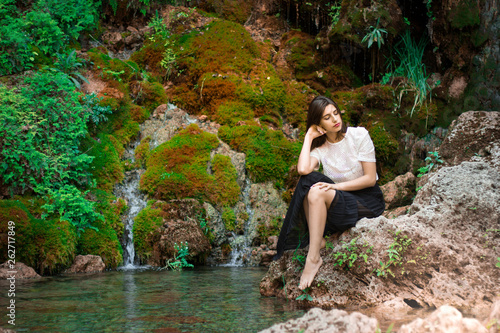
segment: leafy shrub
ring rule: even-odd
[[[0,103],[3,107],[0,111],[0,155],[2,159],[0,166],[0,173],[5,183],[9,185],[12,192],[20,192],[32,191],[40,195],[49,195],[49,202],[46,207],[48,212],[58,213],[61,218],[66,219],[79,228],[89,226],[97,218],[101,218],[99,214],[93,213],[91,203],[86,202],[83,195],[74,185],[92,185],[88,168],[93,158],[79,151],[80,140],[87,132],[87,122],[91,114],[85,106],[80,103],[79,94],[74,91],[74,86],[65,74],[46,72],[26,78],[22,87],[9,89],[0,85]]]
[[[70,39],[76,40],[80,35],[80,33],[93,27],[96,25],[98,17],[97,3],[91,0],[68,0],[64,1],[54,0],[38,0],[34,7],[36,11],[48,13],[57,23],[62,32]]]
[[[51,16],[49,13],[34,11],[32,11],[27,13],[24,18],[25,30],[29,35],[33,41],[32,44],[45,54],[50,55],[59,51],[64,44],[64,35],[57,23]]]
[[[32,67],[35,59],[36,53],[31,50],[31,40],[25,31],[25,24],[22,19],[18,17],[19,14],[15,6],[15,0],[3,0],[0,4],[0,76],[16,73]]]

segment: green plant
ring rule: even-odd
[[[496,267],[500,268],[500,257],[498,257],[497,260]]]
[[[25,30],[32,40],[32,45],[38,48],[42,52],[47,55],[51,55],[59,51],[65,44],[65,38],[64,34],[59,27],[57,22],[53,19],[49,13],[37,11],[29,11],[24,18],[24,24]]]
[[[155,35],[159,35],[162,39],[166,40],[169,37],[170,33],[163,22],[163,18],[159,16],[157,9],[155,15],[152,19],[151,19],[148,25],[149,27],[153,28],[154,32]]]
[[[429,156],[425,158],[426,166],[420,167],[418,171],[417,177],[421,177],[430,172],[434,166],[438,163],[442,164],[444,162],[443,161],[436,150],[435,152],[428,152]]]
[[[394,277],[396,277],[390,268],[392,266],[402,266],[403,262],[404,254],[408,248],[411,244],[412,240],[406,235],[400,237],[400,231],[395,231],[394,241],[389,247],[386,251],[388,254],[389,260],[386,262],[380,261],[380,267],[374,270],[377,274],[377,276],[381,276],[385,277],[389,274]]]
[[[103,106],[99,104],[103,99],[103,97],[97,97],[96,93],[91,93],[91,94],[83,96],[82,100],[84,104],[84,106],[88,108],[90,112],[89,113],[89,122],[96,128],[99,123],[104,122],[108,120],[106,114],[112,114],[112,110],[110,106]]]
[[[69,54],[61,53],[56,53],[56,57],[57,59],[54,65],[54,70],[66,74],[73,83],[77,89],[80,89],[80,80],[84,82],[88,83],[88,81],[84,76],[80,74],[79,70],[82,65],[83,59],[78,58],[76,55],[76,50],[73,49]]]
[[[372,253],[372,246],[369,246],[366,242],[362,247],[367,248],[365,252],[361,251],[357,246],[357,238],[353,238],[349,243],[342,242],[342,250],[332,254],[335,261],[334,266],[345,267],[347,270],[352,267],[358,258],[362,258],[366,264],[368,262],[368,255]]]
[[[414,101],[410,113],[411,117],[418,106],[419,111],[425,103],[428,96],[431,101],[431,90],[435,87],[429,85],[427,82],[428,77],[425,65],[422,60],[424,51],[427,44],[427,39],[423,38],[417,43],[412,38],[409,30],[406,30],[402,37],[401,41],[395,45],[395,49],[396,58],[392,57],[388,58],[388,72],[390,72],[392,77],[400,76],[407,79],[398,84],[395,94],[399,87],[399,93],[397,97],[398,102],[395,106],[395,110],[401,106],[402,99],[404,95],[410,92],[414,93]],[[439,80],[435,85],[436,86],[440,84]]]
[[[79,150],[80,141],[87,133],[87,122],[91,113],[80,100],[80,94],[74,90],[74,86],[65,74],[49,72],[38,72],[34,76],[25,78],[22,86],[12,89],[8,89],[0,85],[0,150],[1,161],[0,166],[0,174],[12,193],[32,192],[48,198],[47,213],[58,213],[61,219],[66,219],[79,228],[87,227],[96,219],[101,219],[100,214],[91,212],[93,204],[85,201],[85,196],[75,186],[91,186],[95,185],[88,170],[93,158]]]
[[[31,39],[25,29],[25,24],[21,17],[19,19],[20,14],[15,5],[16,0],[3,0],[0,4],[0,76],[21,72],[25,70],[33,67],[33,63],[37,54],[31,47]]]
[[[370,31],[366,34],[362,40],[362,43],[367,43],[368,48],[372,48],[370,47],[374,44],[372,43],[377,43],[379,50],[381,47],[383,43],[384,45],[384,38],[382,34],[387,34],[387,32],[385,29],[379,28],[379,24],[380,18],[379,18],[375,27],[370,25],[369,29]]]
[[[96,26],[98,19],[98,7],[101,2],[90,0],[68,0],[64,1],[54,0],[38,0],[33,7],[36,11],[47,13],[55,20],[64,34],[66,39],[77,40],[81,33]]]
[[[313,301],[313,298],[310,294],[309,296],[310,287],[307,288],[303,290],[303,294],[300,295],[295,299],[299,301],[302,300]]]
[[[177,67],[177,63],[176,62],[177,56],[173,49],[169,47],[171,43],[167,40],[164,44],[165,50],[162,55],[163,57],[161,61],[160,62],[160,66],[166,70],[165,79],[168,80],[172,74],[172,70]]]
[[[328,9],[328,16],[330,17],[331,21],[331,27],[333,28],[338,22],[340,18],[341,1],[337,2],[334,2],[330,3],[330,2],[326,4],[326,5]]]
[[[194,267],[192,264],[188,263],[186,259],[189,255],[189,251],[188,244],[187,242],[180,242],[180,244],[175,243],[174,246],[176,253],[173,260],[171,259],[168,260],[165,267],[169,269],[176,270],[181,270],[184,268],[190,268]]]

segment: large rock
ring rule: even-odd
[[[297,319],[293,319],[281,324],[277,324],[259,333],[290,333],[294,332],[315,333],[342,333],[346,332],[353,333],[375,333],[378,323],[376,319],[364,315],[358,312],[349,313],[345,311],[335,309],[328,311],[317,308],[313,308],[306,313],[303,317]]]
[[[4,280],[13,276],[17,279],[22,279],[39,278],[41,277],[33,268],[28,266],[21,262],[16,262],[14,266],[8,261],[0,265],[0,279]]]
[[[381,304],[399,296],[411,307],[439,306],[447,304],[464,307],[480,306],[497,296],[500,280],[500,271],[495,265],[500,254],[499,239],[500,193],[497,189],[500,179],[500,173],[486,163],[476,162],[465,162],[457,166],[443,168],[431,176],[428,182],[418,193],[409,214],[389,220],[383,217],[360,220],[356,227],[343,234],[332,250],[321,250],[324,263],[317,275],[310,293],[315,298],[308,304],[323,307],[334,307],[355,304],[359,306],[371,306]],[[300,266],[292,257],[292,253],[287,253],[278,261],[273,263],[260,285],[262,295],[274,295],[294,299],[302,293],[297,287],[300,275]],[[297,252],[305,256],[305,249]],[[283,289],[283,281],[287,282]]]
[[[417,319],[407,325],[403,325],[398,332],[401,333],[428,333],[426,332],[441,333],[453,332],[462,333],[487,333],[488,331],[477,319],[467,318],[463,318],[462,314],[455,308],[450,306],[442,306],[435,311],[428,317],[424,319]]]
[[[464,161],[477,161],[479,160],[486,161],[495,167],[500,171],[500,112],[472,111],[464,113],[450,125],[451,132],[444,140],[439,150],[442,157],[446,162],[452,165],[456,165]]]
[[[97,255],[80,255],[76,256],[72,265],[65,273],[90,273],[101,272],[105,270],[105,265],[101,257]]]
[[[162,226],[157,228],[152,236],[151,241],[153,248],[152,254],[148,259],[148,264],[154,266],[164,266],[167,260],[174,258],[177,252],[175,248],[175,244],[188,243],[189,254],[197,263],[203,263],[210,252],[211,246],[196,218],[202,210],[200,203],[193,199],[183,199],[181,200],[173,200],[166,202],[158,202],[154,204],[162,210],[162,216],[165,222]]]
[[[386,209],[391,209],[405,205],[411,203],[412,198],[415,194],[415,176],[410,172],[397,177],[392,181],[380,187],[384,195],[384,199],[386,203]]]

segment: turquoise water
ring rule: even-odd
[[[257,332],[279,322],[302,316],[304,311],[283,300],[272,298],[262,297],[259,292],[260,279],[266,274],[266,269],[255,267],[203,267],[179,272],[147,270],[141,271],[116,271],[87,275],[67,275],[45,278],[37,280],[16,281],[16,324],[15,329],[19,332],[31,331],[42,332],[244,332]],[[7,323],[6,310],[7,302],[5,281],[0,281],[1,296],[0,300],[1,312],[0,327],[15,328]]]

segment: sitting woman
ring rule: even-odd
[[[301,176],[295,190],[280,233],[275,260],[279,259],[285,250],[300,248],[309,245],[305,266],[300,281],[299,288],[304,289],[310,286],[322,263],[320,249],[325,247],[326,241],[324,236],[342,232],[356,225],[357,221],[364,217],[377,217],[383,213],[385,206],[383,195],[377,183],[376,163],[374,146],[367,130],[362,127],[347,127],[343,121],[337,104],[327,97],[319,96],[310,103],[307,119],[307,130],[297,166],[298,172]],[[324,174],[316,172],[322,164]]]

